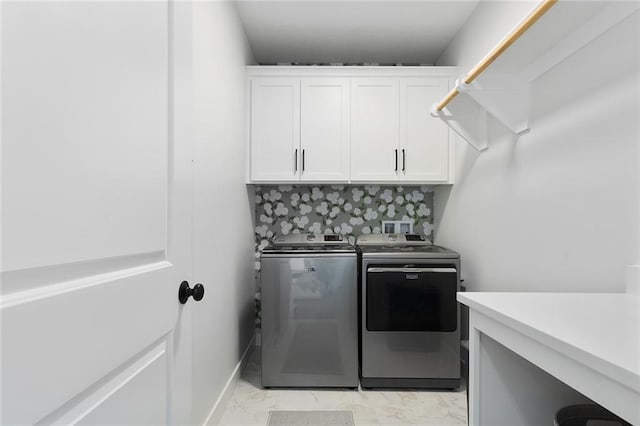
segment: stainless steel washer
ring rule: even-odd
[[[361,268],[362,303],[361,314],[361,387],[410,388],[458,388],[461,376],[460,353],[459,309],[455,294],[459,289],[460,255],[454,251],[432,244],[422,236],[406,234],[367,234],[358,238],[357,243],[362,255]]]
[[[262,385],[266,387],[358,387],[358,340],[357,253],[355,248],[344,241],[342,235],[326,234],[299,234],[279,237],[273,244],[263,250],[261,271],[262,293]]]

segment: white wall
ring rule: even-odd
[[[489,150],[479,154],[460,139],[456,144],[456,185],[439,187],[435,194],[435,242],[461,251],[464,281],[470,291],[625,291],[625,265],[639,263],[639,137],[639,23],[637,13],[533,82],[531,134],[516,138],[495,121],[489,123]],[[531,3],[505,2],[482,2],[439,60],[439,65],[459,65],[466,71],[497,43],[531,8]]]
[[[254,327],[254,294],[252,200],[244,183],[245,145],[245,65],[253,63],[253,58],[233,3],[225,1],[210,1],[193,3],[193,31],[194,87],[196,125],[194,165],[195,181],[194,225],[197,231],[194,237],[194,280],[204,283],[206,290],[205,297],[193,311],[192,420],[200,425],[205,421],[253,335]]]

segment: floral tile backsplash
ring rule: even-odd
[[[260,328],[261,316],[260,293],[260,253],[277,234],[284,235],[310,232],[315,233],[335,233],[344,235],[353,244],[359,234],[382,233],[382,221],[393,220],[413,221],[413,232],[430,237],[432,233],[433,219],[433,189],[428,186],[381,186],[375,185],[353,186],[336,185],[326,186],[277,185],[277,186],[255,186],[255,238],[256,300],[256,326]]]

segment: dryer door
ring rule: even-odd
[[[368,331],[433,331],[448,332],[455,331],[457,327],[457,306],[455,294],[457,290],[457,270],[451,266],[415,266],[388,265],[384,266],[368,266],[367,271],[367,309],[366,326]]]

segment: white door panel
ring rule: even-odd
[[[62,409],[39,422],[39,424],[83,424],[92,425],[99,424],[102,419],[108,418],[115,424],[157,425],[169,423],[167,416],[166,406],[169,393],[169,384],[166,380],[167,376],[164,372],[170,362],[171,341],[164,340],[146,351],[133,362],[114,373],[107,379],[98,384],[89,392],[74,400]],[[131,400],[137,401],[135,407],[130,404]]]
[[[177,315],[177,299],[176,282],[180,279],[172,265],[167,262],[140,268],[128,277],[113,277],[114,273],[57,286],[57,289],[47,288],[29,291],[27,295],[18,293],[2,299],[2,423],[33,423],[40,420],[127,362],[160,337],[169,333]]]
[[[251,145],[251,176],[253,181],[296,181],[300,179],[301,162],[300,139],[300,79],[278,78],[276,79],[255,79],[251,81],[251,127],[250,131]]]
[[[99,424],[106,418],[116,424],[145,425],[169,424],[168,413],[166,409],[169,387],[166,371],[170,360],[167,349],[167,342],[165,341],[162,346],[151,352],[137,363],[120,382],[121,384],[108,393],[103,400],[96,401],[95,408],[79,419],[75,423],[86,425],[94,425]],[[135,405],[131,405],[131,401],[136,401]]]
[[[176,293],[181,280],[189,278],[192,179],[190,141],[182,132],[174,104],[188,88],[177,87],[174,80],[181,67],[172,65],[172,9],[168,2],[6,2],[2,2],[2,282],[2,386],[0,424],[59,423],[123,424],[168,423],[173,415],[176,331],[189,311],[180,308]]]
[[[402,153],[400,178],[409,181],[448,181],[449,150],[448,133],[448,127],[440,120],[434,120],[430,113],[431,106],[439,100],[448,91],[448,80],[441,78],[433,78],[429,79],[401,79],[400,96],[400,116],[403,121],[400,126],[401,132],[401,143]]]
[[[119,5],[109,2],[35,3],[21,4],[9,2],[2,5],[3,107],[3,179],[11,179],[12,183],[3,187],[3,222],[3,237],[12,247],[3,254],[3,269],[13,270],[157,251],[164,249],[167,170],[167,6],[160,3],[129,2]],[[13,142],[28,141],[27,145]]]
[[[397,79],[363,79],[352,79],[352,105],[351,124],[352,128],[351,149],[351,181],[392,181],[397,179],[397,166],[399,147],[399,85]]]
[[[350,85],[348,79],[303,79],[301,85],[301,145],[303,158],[301,180],[306,181],[318,181],[325,182],[338,181],[347,182],[349,178],[349,157]]]

